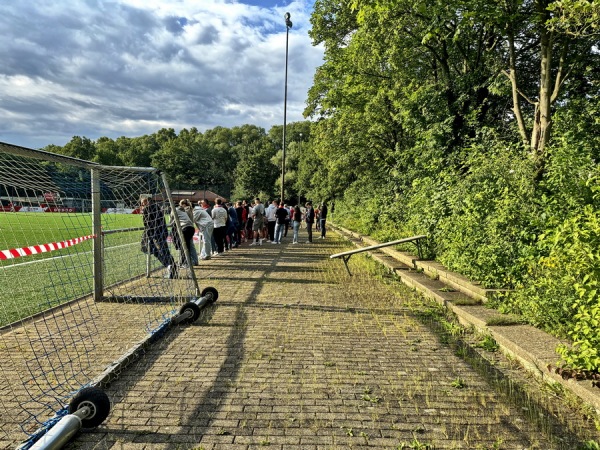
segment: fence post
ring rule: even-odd
[[[100,176],[98,168],[91,168],[92,199],[92,232],[95,237],[93,241],[93,256],[94,278],[94,301],[101,301],[103,296],[103,269],[102,246],[101,208],[100,195]]]

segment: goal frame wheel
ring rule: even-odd
[[[85,418],[81,417],[82,428],[94,428],[100,425],[107,417],[109,415],[111,406],[110,401],[107,395],[102,389],[95,387],[88,387],[79,391],[71,401],[70,401],[68,409],[70,414],[73,414],[80,409],[87,406],[90,411],[88,415]]]
[[[199,306],[195,303],[191,301],[184,304],[180,309],[179,314],[183,314],[187,311],[191,311],[191,317],[185,319],[180,323],[186,324],[195,322],[199,318],[201,310]]]
[[[212,287],[206,287],[202,290],[201,295],[201,297],[203,297],[210,293],[211,295],[212,293],[212,297],[210,301],[211,304],[216,302],[218,298],[218,292],[216,288]]]

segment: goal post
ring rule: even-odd
[[[107,367],[136,353],[136,345],[165,330],[185,307],[195,313],[198,301],[200,291],[187,248],[175,249],[172,236],[179,233],[179,242],[184,242],[181,227],[176,219],[167,235],[169,216],[176,206],[171,196],[166,176],[154,168],[106,166],[92,162],[0,142],[0,418],[0,443],[11,447],[35,435],[65,414],[66,403],[92,383],[96,383]],[[151,236],[149,243],[140,198],[150,198],[159,221],[164,221],[164,234]],[[172,276],[177,265],[177,276]]]

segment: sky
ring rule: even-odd
[[[135,137],[153,133],[162,128],[180,129],[195,127],[202,131],[219,126],[230,127],[251,124],[267,129],[283,124],[286,33],[284,14],[290,12],[293,25],[289,32],[287,123],[304,120],[302,114],[316,68],[323,63],[323,49],[312,45],[308,33],[314,0],[38,0],[3,2],[0,24],[0,141],[31,148],[40,148],[52,144],[63,146],[74,136],[84,136],[93,140],[105,136],[115,139],[121,136]]]

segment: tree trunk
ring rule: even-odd
[[[531,149],[534,155],[535,161],[538,168],[538,177],[543,173],[546,159],[545,148],[550,138],[552,121],[551,114],[552,99],[553,95],[552,68],[553,36],[547,29],[545,23],[548,18],[547,5],[547,0],[538,0],[536,4],[541,23],[540,26],[540,77],[539,98],[534,119],[534,125],[531,140]]]
[[[509,30],[508,34],[509,52],[509,72],[508,74],[512,89],[513,112],[517,121],[519,132],[523,142],[526,146],[530,144],[530,140],[528,139],[526,127],[524,122],[520,105],[520,95],[518,87],[516,64],[516,59],[514,37],[513,31]]]

